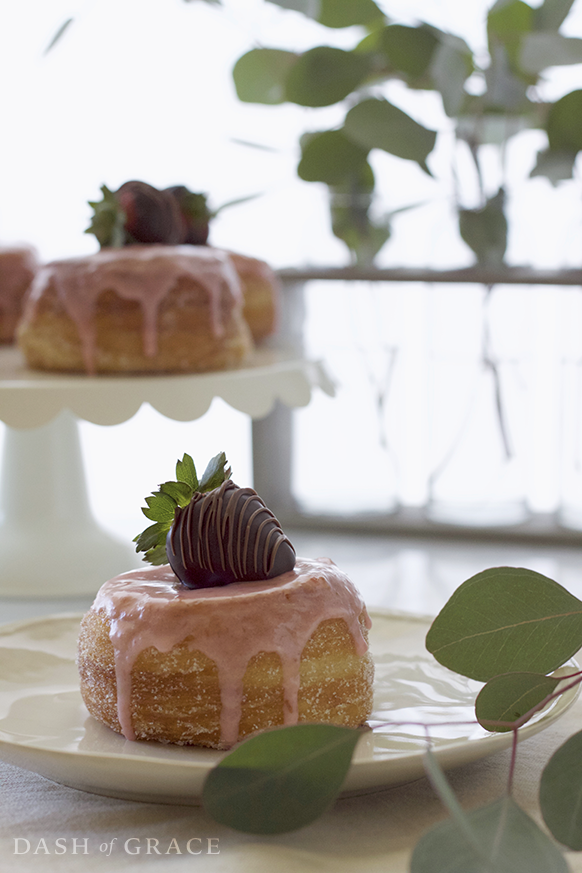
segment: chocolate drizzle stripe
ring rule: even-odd
[[[218,493],[218,500],[212,501],[213,505],[212,523],[219,534],[217,541],[219,553],[219,568],[212,565],[212,556],[209,549],[208,562],[209,560],[208,568],[215,571],[219,569],[223,570],[227,568],[227,564],[225,558],[223,539],[223,523],[220,522],[223,515],[223,508],[224,498],[222,488]],[[210,543],[210,536],[207,541]]]
[[[265,518],[259,526],[255,542],[254,555],[254,568],[258,570],[259,564],[260,546],[261,536],[265,528],[271,520],[270,518]],[[267,562],[265,549],[263,549],[262,566],[263,570],[265,569]],[[269,538],[267,534],[265,546],[268,542]]]
[[[271,558],[269,565],[268,571],[269,575],[271,572],[277,556],[277,553],[281,545],[285,542],[289,542],[286,536],[280,536],[274,545],[270,556]]]
[[[270,531],[268,535],[265,544],[263,561],[267,575],[271,572],[273,566],[277,551],[282,540],[282,537],[277,537],[276,541],[271,545],[270,541],[273,536],[274,532]]]
[[[249,541],[252,531],[252,522],[263,512],[263,508],[258,508],[253,514],[249,520],[246,533],[244,547],[244,555],[247,556],[249,551]],[[253,568],[256,573],[261,572],[257,562],[257,551],[260,535],[265,522],[262,522],[256,531],[255,536],[255,543],[253,557]],[[248,558],[245,562],[246,565]],[[269,519],[266,520],[268,523]]]

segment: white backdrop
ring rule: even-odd
[[[0,242],[31,241],[46,259],[96,251],[96,240],[82,232],[90,220],[87,200],[98,198],[101,183],[114,189],[127,179],[138,178],[159,186],[182,183],[208,193],[213,208],[234,198],[260,194],[254,201],[221,212],[212,229],[211,242],[265,258],[275,266],[347,263],[346,250],[330,233],[325,189],[296,178],[299,133],[333,124],[341,117],[338,107],[314,110],[294,106],[264,107],[238,103],[231,78],[232,65],[241,54],[256,44],[302,49],[328,41],[348,47],[356,41],[354,31],[332,31],[261,0],[223,0],[222,6],[179,0],[5,0],[0,6],[0,113],[2,128],[0,175]],[[202,465],[211,453],[226,448],[240,483],[250,482],[250,426],[244,417],[218,403],[206,420],[188,425],[172,423],[145,409],[129,424],[106,429],[84,424],[82,430],[95,513],[110,526],[141,524],[136,504],[161,480],[171,475],[175,457],[189,450]],[[379,265],[422,264],[439,267],[472,263],[472,255],[457,235],[451,197],[450,150],[452,137],[445,135],[429,163],[437,179],[431,180],[415,165],[384,154],[373,156],[381,194],[379,211],[414,203],[426,203],[395,220],[393,239],[379,257]],[[511,181],[509,208],[512,226],[507,260],[541,267],[580,266],[581,207],[579,179],[553,187],[544,179],[527,180],[544,134],[529,131],[511,142],[508,152]],[[405,23],[423,19],[463,36],[480,55],[485,51],[484,0],[397,0],[379,3],[395,19]],[[356,467],[367,435],[377,427],[373,408],[363,412],[355,427],[349,406],[334,408],[322,399],[300,415],[298,489],[303,492],[312,480],[310,435],[335,414],[347,439],[346,467]],[[533,454],[538,477],[529,492],[532,508],[548,510],[559,500],[555,466],[560,439],[555,421],[547,422],[547,403],[537,414],[542,451]],[[451,129],[435,93],[407,93],[399,82],[391,82],[387,91],[390,99],[437,130]],[[322,298],[310,300],[310,350],[319,353],[324,332],[333,345],[344,317]],[[554,97],[582,84],[582,67],[553,70],[540,95]],[[534,330],[545,331],[557,320],[555,297],[538,293],[532,315]],[[426,498],[426,469],[411,472],[400,498],[417,505]],[[406,417],[408,430],[398,438],[409,448],[423,422],[393,408],[391,425]],[[495,190],[499,180],[499,163],[493,149],[485,153],[484,167],[488,188]],[[582,36],[582,3],[578,0],[562,32]],[[43,54],[54,33],[71,15],[75,19],[56,47]],[[467,165],[464,180],[468,205],[473,205],[474,181]],[[544,389],[551,408],[558,384],[556,374]],[[334,488],[318,482],[318,498],[334,500]],[[557,333],[548,330],[545,347],[551,351]],[[369,507],[383,503],[370,487]],[[383,464],[388,462],[377,442],[373,451]],[[545,470],[537,462],[550,459]]]

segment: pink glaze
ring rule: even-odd
[[[0,246],[0,307],[3,317],[14,318],[21,312],[23,294],[32,281],[38,268],[38,261],[36,252],[31,246]]]
[[[135,739],[131,710],[131,670],[139,653],[152,646],[165,654],[191,635],[190,649],[200,651],[217,665],[221,694],[221,744],[227,748],[237,741],[242,702],[244,674],[249,660],[261,651],[278,653],[282,663],[284,699],[284,724],[296,724],[298,716],[299,663],[303,649],[321,621],[344,618],[353,637],[357,655],[363,656],[368,649],[359,621],[360,613],[364,613],[367,628],[371,624],[363,602],[353,583],[328,559],[307,560],[299,558],[293,571],[268,581],[237,583],[222,587],[191,590],[183,587],[169,567],[150,567],[125,573],[105,583],[98,593],[92,609],[106,614],[110,620],[110,634],[115,654],[118,716],[123,735],[128,739]]]
[[[95,336],[94,315],[99,294],[107,290],[113,290],[122,298],[140,302],[143,313],[143,347],[145,356],[154,357],[157,349],[157,317],[159,305],[174,287],[179,279],[185,277],[195,281],[208,295],[213,333],[218,337],[224,333],[220,303],[225,287],[232,297],[232,306],[242,307],[242,293],[239,278],[226,252],[205,247],[150,245],[137,245],[123,248],[106,248],[93,255],[48,263],[39,273],[33,285],[25,316],[27,320],[33,318],[36,306],[49,284],[53,284],[66,313],[76,324],[82,344],[84,362],[88,372],[94,372]]]

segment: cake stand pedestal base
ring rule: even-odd
[[[0,596],[25,597],[48,597],[93,594],[109,578],[141,564],[131,544],[117,540],[100,527],[92,516],[88,499],[77,422],[73,414],[65,410],[48,424],[32,429],[6,428],[0,483]]]

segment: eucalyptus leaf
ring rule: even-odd
[[[459,209],[459,228],[462,239],[472,250],[476,256],[478,264],[488,266],[498,266],[502,264],[507,246],[508,225],[505,213],[505,198],[504,189],[500,191],[486,202],[485,206],[478,210]]]
[[[530,108],[530,102],[527,95],[527,90],[530,83],[517,75],[511,65],[509,56],[506,46],[499,44],[493,44],[490,48],[491,63],[485,71],[485,78],[487,89],[483,99],[486,108],[503,114],[501,117],[513,114],[519,115]]]
[[[285,99],[302,106],[317,107],[327,106],[341,101],[364,82],[370,71],[370,63],[367,55],[327,46],[319,46],[307,51],[289,68],[285,85]]]
[[[574,0],[546,0],[534,11],[534,29],[539,30],[558,30],[561,25],[568,15],[573,5]]]
[[[511,137],[530,127],[529,118],[508,113],[483,112],[482,108],[474,114],[462,114],[458,117],[456,134],[458,138],[469,143],[489,144],[502,145]]]
[[[360,25],[367,25],[376,20],[383,19],[384,15],[377,5],[373,0],[321,0],[319,15],[314,16],[320,23],[331,28],[342,28]]]
[[[320,13],[322,0],[269,0],[267,1],[282,8],[301,12],[307,17],[313,19],[317,19]]]
[[[431,784],[439,798],[450,814],[459,832],[465,839],[469,846],[473,851],[476,857],[480,858],[482,862],[487,862],[487,855],[470,823],[467,815],[462,808],[451,787],[437,758],[429,747],[426,752],[424,759],[424,767]]]
[[[208,774],[203,791],[203,803],[206,810],[216,821],[243,832],[258,834],[277,834],[296,830],[314,821],[327,809],[338,795],[350,765],[352,755],[361,733],[355,729],[323,724],[304,724],[269,731],[253,736],[231,752]]]
[[[582,63],[582,39],[562,36],[558,33],[533,32],[525,36],[521,43],[519,57],[519,66],[528,73],[538,74],[550,67]]]
[[[462,109],[466,96],[464,83],[473,71],[474,67],[472,54],[463,40],[444,34],[443,39],[437,47],[432,57],[429,69],[430,75],[442,98],[444,110],[449,117],[456,117]]]
[[[582,851],[582,732],[578,732],[569,738],[551,757],[542,774],[540,785],[540,806],[545,823],[555,838],[564,845],[576,851]]]
[[[352,203],[343,203],[337,200],[331,205],[332,227],[334,235],[343,241],[352,253],[355,264],[364,268],[372,266],[375,257],[391,236],[391,228],[389,219],[374,221],[370,219],[367,209],[359,209]]]
[[[576,160],[576,153],[565,151],[554,151],[549,149],[538,152],[536,164],[530,173],[530,177],[544,176],[555,186],[561,181],[573,178],[574,165]]]
[[[243,102],[258,103],[273,105],[282,104],[285,100],[285,83],[289,72],[297,61],[298,55],[292,52],[277,49],[265,48],[257,48],[251,50],[239,58],[234,66],[232,74],[238,98]]]
[[[299,177],[306,181],[316,181],[323,182],[329,185],[336,185],[345,180],[356,176],[360,166],[366,163],[368,150],[352,141],[340,130],[331,130],[304,136],[301,143],[302,149],[301,159],[297,169]]]
[[[487,16],[487,27],[489,38],[496,38],[512,49],[517,46],[521,37],[532,30],[534,19],[534,9],[522,0],[498,0],[490,9]]]
[[[560,680],[543,674],[527,672],[515,672],[492,677],[478,694],[475,707],[477,719],[486,730],[497,732],[511,731],[511,726],[504,727],[496,724],[502,722],[515,722],[535,707],[556,690]]]
[[[454,593],[433,622],[426,638],[426,647],[441,664],[459,673],[484,682],[499,674],[516,671],[551,672],[573,656],[582,645],[582,602],[553,580],[532,570],[520,568],[500,567],[482,571],[463,583]]]
[[[350,174],[330,186],[330,205],[333,234],[343,241],[349,249],[352,256],[352,261],[359,266],[368,267],[372,266],[374,258],[389,238],[391,231],[389,217],[378,220],[372,220],[369,213],[373,200],[373,192],[375,184],[374,172],[366,160],[353,166]]]
[[[564,151],[577,153],[582,147],[582,90],[574,90],[557,101],[549,109],[546,125],[550,149],[554,151]]]
[[[424,835],[417,844],[411,858],[410,873],[505,873],[568,873],[568,866],[559,849],[525,812],[519,807],[511,797],[505,797],[489,805],[475,810],[467,814],[467,822],[474,839],[470,840],[454,819],[439,825]]]
[[[425,128],[397,107],[383,99],[371,98],[357,104],[347,113],[344,124],[345,133],[355,142],[367,148],[379,148],[399,157],[415,161],[430,175],[426,159],[434,147],[436,140],[436,132]]]
[[[390,66],[414,80],[423,76],[427,71],[431,63],[432,56],[439,43],[439,41],[432,28],[422,24],[416,27],[397,24],[392,24],[384,27],[379,36],[379,46]]]

